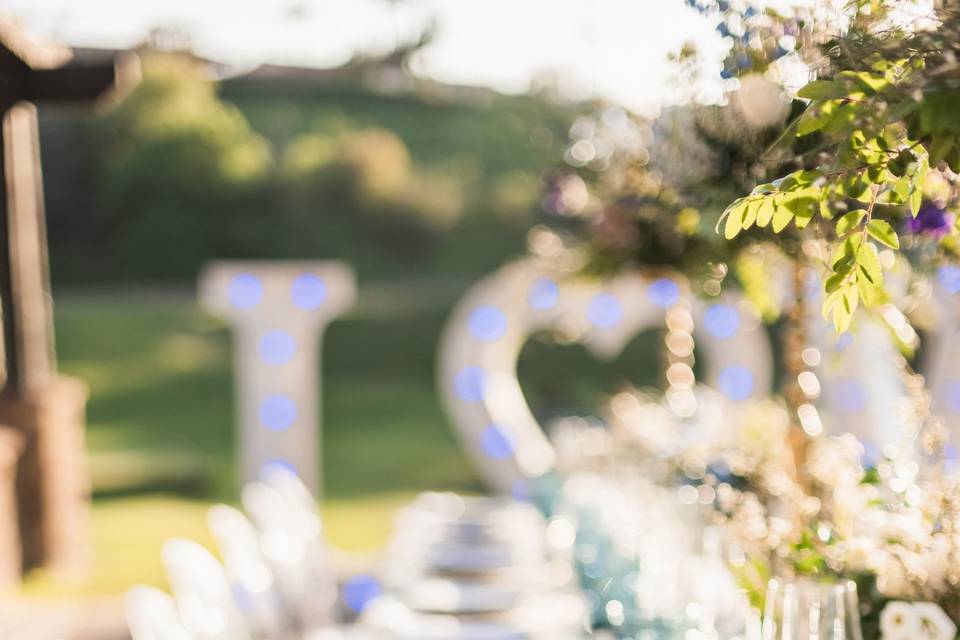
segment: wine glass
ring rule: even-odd
[[[768,586],[762,633],[763,640],[862,640],[856,586],[852,581],[816,582],[809,580],[785,581],[773,579]]]
[[[706,638],[718,638],[724,640],[761,640],[761,615],[759,610],[752,605],[748,593],[744,590],[737,590],[731,601],[717,616],[716,627],[712,629],[701,629]]]

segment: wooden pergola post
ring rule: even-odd
[[[86,563],[86,521],[89,490],[85,467],[84,432],[86,388],[79,380],[57,375],[36,105],[48,103],[90,103],[116,87],[120,79],[131,76],[115,64],[70,65],[70,49],[33,43],[10,21],[0,18],[0,138],[2,179],[0,183],[0,304],[2,308],[4,381],[0,399],[0,427],[14,430],[22,437],[23,451],[17,465],[15,483],[23,571],[43,565],[67,574],[80,574]]]

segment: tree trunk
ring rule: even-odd
[[[800,411],[809,401],[799,382],[801,374],[808,368],[803,359],[803,351],[807,347],[806,324],[807,319],[806,278],[807,269],[801,258],[793,261],[793,298],[791,306],[786,315],[786,324],[783,335],[783,355],[785,372],[783,392],[791,418],[789,437],[795,479],[803,486],[806,486],[806,461],[809,437],[802,424]]]

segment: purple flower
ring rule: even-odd
[[[927,203],[922,206],[917,215],[906,219],[904,226],[905,231],[915,234],[920,234],[940,238],[948,233],[953,222],[953,216],[946,211],[946,209],[934,203]]]

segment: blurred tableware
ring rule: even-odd
[[[768,586],[762,633],[762,640],[862,640],[856,585],[851,581],[827,582],[816,582],[808,580],[784,581],[773,579]]]
[[[174,538],[166,542],[162,550],[163,565],[173,592],[179,614],[184,626],[194,640],[247,640],[251,638],[244,619],[236,604],[229,582],[222,566],[204,547],[190,540]]]
[[[244,514],[235,508],[224,505],[216,505],[208,511],[208,526],[216,542],[234,593],[234,597],[254,636],[258,638],[276,638],[291,632],[284,618],[273,575],[261,551],[257,531]]]
[[[371,603],[359,618],[363,628],[388,632],[400,640],[578,640],[585,637],[584,619],[585,611],[580,598],[573,594],[544,594],[532,596],[511,609],[493,614],[477,615],[459,615],[426,613],[414,610],[394,596],[384,596]]]
[[[326,627],[334,623],[337,590],[328,552],[323,540],[322,521],[309,492],[295,474],[281,467],[268,469],[261,481],[248,484],[242,491],[242,504],[259,534],[262,553],[276,581],[276,588],[284,607],[284,615],[301,632],[308,632]]]
[[[126,617],[132,640],[191,640],[191,636],[181,623],[175,602],[170,595],[153,587],[143,586],[135,586],[128,593],[125,600]]]
[[[500,498],[465,497],[447,493],[425,493],[397,515],[384,574],[386,592],[364,607],[358,622],[364,627],[386,631],[401,639],[420,640],[563,640],[585,637],[588,610],[583,595],[573,587],[573,572],[570,559],[557,555],[546,539],[547,523],[533,506]],[[570,527],[567,537],[575,535]]]
[[[312,632],[305,635],[301,640],[395,640],[395,636],[374,630],[350,626],[337,626]]]
[[[722,610],[717,617],[716,626],[713,637],[722,640],[762,640],[761,614],[759,610],[752,605],[748,592],[738,589],[735,600],[736,604],[729,610]]]

